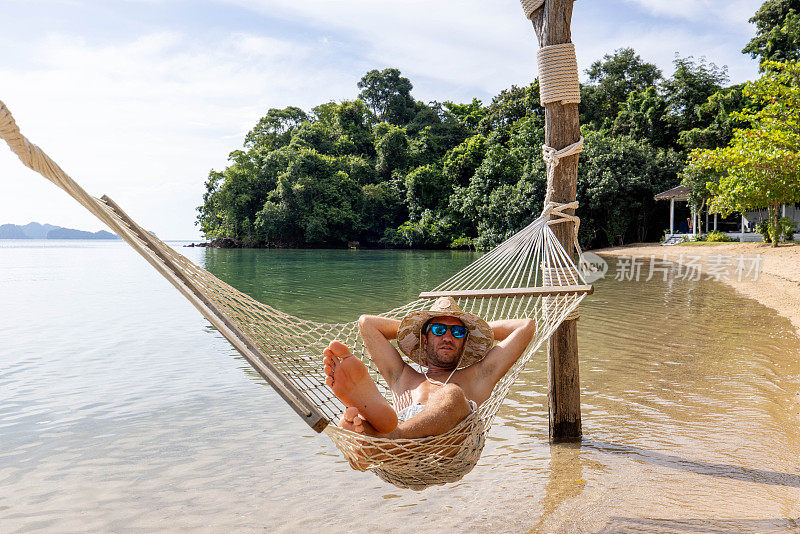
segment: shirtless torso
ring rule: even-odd
[[[496,384],[525,351],[533,336],[536,324],[530,319],[512,319],[489,323],[497,343],[482,360],[462,369],[457,369],[464,341],[453,336],[449,328],[443,335],[423,334],[421,342],[428,364],[426,373],[421,373],[406,363],[390,340],[396,338],[400,321],[377,316],[364,315],[358,320],[359,330],[366,349],[396,399],[404,399],[409,404],[422,404],[426,407],[417,415],[398,425],[396,412],[380,394],[362,362],[352,356],[347,346],[334,341],[324,353],[326,380],[336,394],[348,407],[340,424],[343,428],[372,435],[412,438],[444,433],[455,426],[472,411],[472,401],[478,406],[487,400]],[[436,322],[449,326],[463,323],[454,317],[438,316]]]
[[[489,323],[498,342],[480,362],[452,372],[460,355],[460,340],[454,339],[449,331],[439,339],[429,334],[423,336],[423,349],[438,342],[438,346],[430,347],[427,377],[441,383],[447,381],[462,388],[467,398],[474,401],[479,405],[488,399],[494,386],[518,359],[533,337],[535,323],[529,319],[516,319]],[[410,391],[414,402],[425,403],[429,395],[441,387],[428,381],[425,376],[406,363],[390,340],[395,338],[400,321],[376,316],[366,316],[359,318],[359,329],[366,348],[388,385],[397,396]],[[437,318],[437,322],[449,325],[460,324],[457,319],[445,316]]]

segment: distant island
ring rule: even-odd
[[[66,228],[48,224],[41,224],[36,222],[32,222],[23,226],[11,224],[6,224],[0,225],[0,239],[90,239],[94,240],[101,239],[119,239],[119,237],[107,231],[101,230],[96,232],[92,232]]]

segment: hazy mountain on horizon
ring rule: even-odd
[[[32,222],[23,226],[11,224],[6,224],[0,225],[0,239],[120,239],[116,235],[104,230],[93,232],[79,230],[66,228],[49,224],[41,224],[37,222]]]

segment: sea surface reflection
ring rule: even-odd
[[[546,364],[541,353],[532,359],[500,410],[480,463],[462,482],[419,492],[395,489],[370,474],[351,471],[330,442],[305,426],[174,289],[122,243],[0,241],[0,532],[131,531],[223,531],[430,532],[453,531],[540,532],[800,532],[800,342],[786,319],[723,285],[709,281],[629,282],[602,279],[582,306],[579,326],[584,440],[578,445],[550,445],[547,439]],[[340,321],[403,304],[475,259],[478,254],[457,252],[214,250],[182,248],[178,250],[236,287],[280,309],[315,320]]]

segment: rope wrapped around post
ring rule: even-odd
[[[580,89],[575,48],[572,42],[541,47],[537,54],[539,73],[540,101],[542,106],[549,103],[557,102],[563,105],[580,103]],[[559,150],[546,145],[542,145],[542,153],[547,169],[547,187],[543,215],[549,215],[548,226],[571,221],[574,225],[572,235],[572,241],[578,256],[580,267],[583,253],[578,240],[580,221],[578,216],[565,212],[569,210],[576,210],[579,205],[577,201],[562,203],[553,201],[555,170],[562,158],[580,154],[583,149],[584,138],[580,137],[577,141]],[[530,19],[535,11],[544,5],[545,0],[521,0],[526,16]],[[580,315],[577,307],[567,318],[567,320],[577,320]],[[545,271],[546,281],[552,284],[558,277],[552,278]]]
[[[580,103],[580,89],[575,49],[572,43],[554,45],[541,47],[537,53],[537,60],[539,71],[540,101],[541,105],[559,101],[562,105],[572,103]],[[564,211],[570,209],[577,209],[578,205],[577,200],[566,204],[552,201],[554,190],[553,182],[556,168],[560,163],[559,159],[582,153],[584,138],[580,137],[577,142],[559,150],[543,144],[542,152],[547,168],[547,187],[543,213],[551,216],[550,225],[570,221],[574,223],[573,242],[579,257],[583,254],[577,238],[581,219]],[[534,12],[544,6],[546,0],[520,0],[527,18],[532,19]]]
[[[544,0],[520,0],[524,11],[527,18],[530,19],[532,18],[534,12],[538,9],[544,4]]]
[[[577,210],[579,204],[578,200],[567,203],[560,203],[551,200],[553,191],[553,180],[555,168],[559,163],[560,158],[579,154],[582,150],[584,138],[580,137],[578,141],[560,150],[555,149],[546,145],[542,146],[543,157],[547,167],[547,191],[542,216],[549,215],[550,219],[547,224],[552,225],[567,222],[571,222],[575,225],[572,234],[572,241],[578,256],[580,268],[583,253],[578,240],[578,233],[581,219],[577,216],[564,212],[569,209]],[[580,309],[576,307],[565,320],[578,320],[580,316]],[[544,282],[550,285],[556,285],[553,280],[546,277]]]
[[[525,14],[526,18],[532,19],[535,11],[543,6],[546,0],[520,0],[522,6]]]
[[[579,80],[574,43],[561,44],[541,47],[537,53],[537,61],[539,68],[540,102],[543,106],[547,103],[555,102],[568,103],[580,103],[580,97]]]
[[[546,164],[547,170],[547,187],[544,207],[542,214],[548,214],[552,217],[548,224],[551,225],[570,221],[574,223],[573,242],[579,257],[583,254],[578,239],[578,232],[580,224],[580,220],[578,216],[565,213],[567,209],[577,209],[579,202],[575,201],[567,203],[560,203],[552,201],[553,187],[553,181],[555,169],[558,165],[561,158],[576,155],[582,152],[584,139],[581,136],[578,141],[560,150],[555,149],[546,145],[542,146],[543,158]]]

